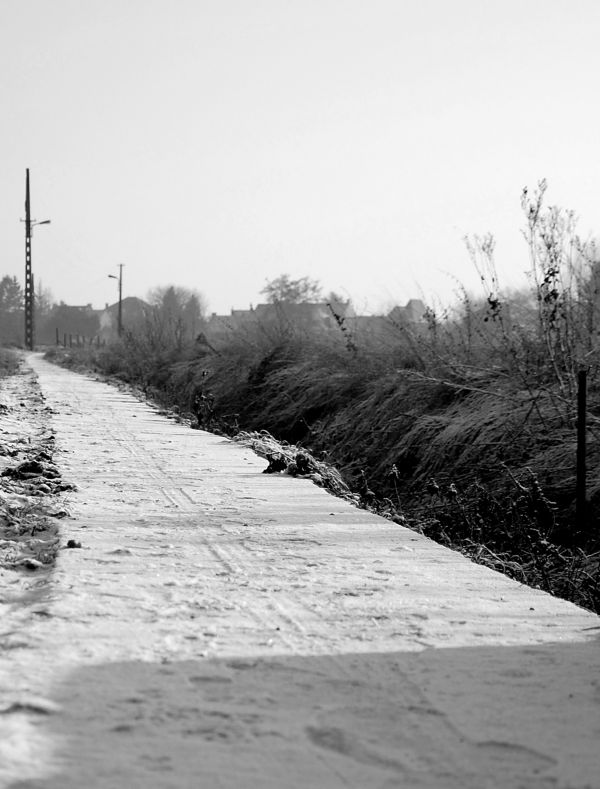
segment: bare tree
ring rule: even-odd
[[[146,323],[151,325],[152,333],[160,343],[175,345],[179,349],[188,341],[193,340],[197,334],[205,317],[207,308],[205,298],[199,292],[172,285],[153,289],[148,296],[148,300],[150,307],[146,316]]]
[[[260,291],[265,295],[268,302],[273,303],[283,302],[286,303],[296,303],[317,302],[323,299],[320,283],[316,280],[306,277],[296,279],[292,279],[289,274],[283,274],[276,278],[267,282],[266,286]]]
[[[36,314],[40,317],[44,317],[49,314],[55,304],[55,300],[51,291],[40,284],[35,291],[35,304]]]

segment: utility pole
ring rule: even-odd
[[[118,291],[119,295],[118,302],[118,325],[117,323],[118,336],[121,337],[123,328],[122,313],[122,286],[123,270],[124,264],[119,264],[119,276],[113,275],[108,275],[109,278],[118,279]]]
[[[34,344],[34,287],[32,270],[31,247],[31,235],[32,231],[30,205],[30,191],[29,170],[27,167],[26,172],[25,223],[25,333],[25,347],[29,350],[33,350]]]
[[[34,324],[34,304],[35,298],[34,279],[32,269],[32,260],[31,243],[33,226],[41,224],[49,224],[51,220],[46,220],[39,222],[31,221],[30,196],[30,190],[29,167],[26,171],[25,222],[25,303],[25,347],[29,350],[33,350],[35,337]]]
[[[122,313],[122,286],[123,264],[119,264],[119,290],[118,313],[118,336],[121,337],[123,328]]]

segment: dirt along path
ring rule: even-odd
[[[305,480],[261,473],[266,464],[245,447],[175,422],[117,388],[58,368],[31,354],[56,438],[55,460],[65,480],[78,486],[65,500],[73,518],[61,521],[61,544],[74,539],[82,548],[60,551],[53,571],[4,570],[0,576],[0,787],[14,789],[218,789],[342,789],[451,789],[600,787],[600,617],[518,584],[395,524],[351,506]]]

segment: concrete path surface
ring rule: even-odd
[[[267,463],[240,445],[174,422],[115,387],[57,368],[34,355],[28,357],[52,413],[57,446],[56,460],[65,480],[78,486],[66,501],[74,519],[62,521],[62,543],[75,538],[83,548],[61,551],[55,569],[45,576],[1,575],[0,786],[13,789],[342,789],[489,789],[600,788],[600,618],[485,569],[411,531],[340,501],[306,480],[260,473]]]

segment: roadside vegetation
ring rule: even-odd
[[[73,487],[61,480],[60,472],[53,462],[54,436],[48,425],[48,409],[33,376],[22,371],[20,353],[14,350],[0,349],[0,507],[0,573],[6,569],[28,572],[47,569],[53,565],[59,548],[59,520],[69,515],[63,505],[62,495]]]
[[[7,376],[15,373],[18,368],[18,355],[13,351],[4,348],[0,348],[0,379]]]
[[[544,203],[546,185],[542,181],[534,193],[523,192],[522,201],[531,265],[531,289],[527,292],[507,294],[501,289],[494,261],[493,237],[468,239],[467,247],[483,283],[482,299],[463,292],[456,307],[445,310],[429,307],[421,323],[387,321],[382,329],[370,331],[337,314],[334,299],[330,299],[334,329],[315,332],[286,321],[233,331],[218,342],[202,335],[184,342],[181,324],[158,311],[147,314],[145,325],[127,329],[119,342],[101,349],[51,352],[68,364],[84,364],[140,388],[146,395],[177,408],[197,426],[231,435],[246,431],[247,440],[281,441],[284,471],[294,462],[298,447],[315,462],[327,462],[338,468],[359,503],[529,585],[537,587],[600,612],[600,398],[599,365],[600,299],[600,250],[577,236],[573,214]],[[585,519],[576,520],[576,434],[578,373],[587,371],[588,400],[587,507]]]

